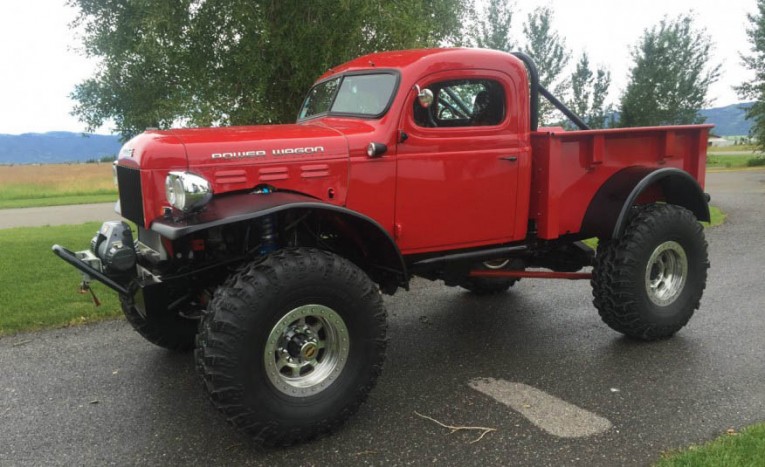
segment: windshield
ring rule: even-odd
[[[312,88],[303,104],[297,120],[302,120],[321,115],[332,114],[354,115],[365,117],[374,117],[382,115],[387,108],[392,98],[396,86],[397,76],[390,73],[378,73],[363,75],[347,75],[323,81]]]

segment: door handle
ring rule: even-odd
[[[518,156],[505,156],[498,158],[501,160],[503,160],[511,162],[516,162],[518,158],[516,157]]]

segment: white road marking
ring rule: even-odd
[[[612,424],[609,420],[528,385],[491,378],[479,378],[470,381],[469,386],[474,389],[493,398],[503,404],[518,412],[539,428],[555,436],[566,438],[573,438],[586,437],[602,433],[612,428]]]

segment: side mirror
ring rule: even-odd
[[[419,103],[423,108],[428,108],[432,104],[434,99],[434,95],[431,90],[426,88],[424,89],[420,89],[419,85],[415,85],[415,89],[418,93],[417,95]]]

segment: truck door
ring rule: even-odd
[[[529,158],[529,142],[519,134],[518,101],[516,84],[505,74],[487,70],[434,73],[416,83],[422,89],[430,89],[435,97],[429,108],[421,107],[415,89],[409,90],[400,124],[405,140],[397,146],[396,233],[398,243],[404,254],[470,247],[511,241],[515,224],[519,164]]]

